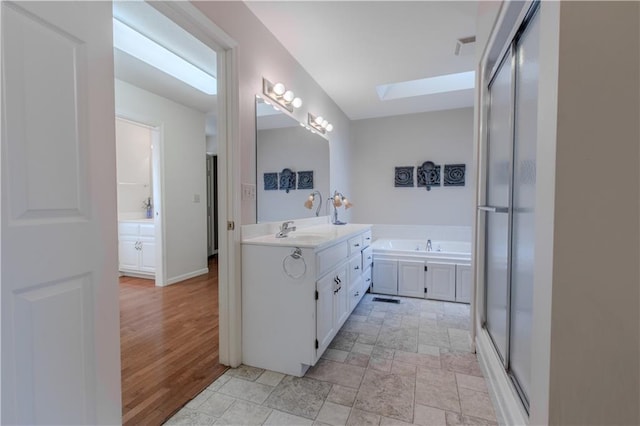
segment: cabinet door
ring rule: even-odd
[[[362,275],[356,282],[350,283],[348,295],[349,303],[349,312],[353,311],[361,299],[366,290],[364,288]]]
[[[140,271],[149,272],[155,272],[155,241],[152,239],[140,239],[140,245],[142,248],[140,251]]]
[[[456,265],[456,302],[470,303],[471,295],[471,267],[468,265]]]
[[[334,295],[334,302],[335,326],[336,332],[344,323],[350,314],[349,305],[349,297],[348,290],[349,286],[347,280],[346,266],[336,271],[335,275],[338,281],[338,286]]]
[[[397,280],[397,276],[398,262],[394,260],[374,260],[373,271],[373,286],[371,292],[376,293],[395,295],[398,295]]]
[[[335,334],[334,317],[334,292],[337,287],[334,280],[335,274],[330,273],[316,283],[316,289],[318,293],[318,298],[316,301],[316,336],[318,343],[318,347],[316,353],[318,357],[325,351]]]
[[[349,261],[349,284],[351,285],[357,281],[361,277],[362,271],[361,258],[361,254],[359,253],[351,257]]]
[[[426,297],[430,299],[435,299],[449,301],[455,301],[455,264],[428,262],[427,285],[428,292]]]
[[[135,238],[121,238],[119,241],[119,270],[130,270],[139,270],[139,251],[137,247],[138,240]]]
[[[398,262],[398,295],[423,298],[425,293],[425,280],[424,261],[402,260]]]

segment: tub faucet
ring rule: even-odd
[[[426,251],[430,252],[431,250],[432,252],[432,243],[430,239],[428,239],[426,245]]]
[[[284,238],[288,236],[288,233],[296,230],[296,226],[290,226],[292,227],[288,226],[291,225],[295,222],[291,221],[286,221],[282,223],[280,227],[280,231],[274,236],[277,238]]]

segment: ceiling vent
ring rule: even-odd
[[[455,56],[464,56],[472,54],[475,52],[475,48],[476,36],[471,36],[469,37],[461,38],[456,41],[455,52]]]

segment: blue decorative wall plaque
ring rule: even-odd
[[[395,167],[395,187],[414,187],[414,182],[413,175],[414,167],[412,166],[403,166],[399,167]]]
[[[441,166],[435,164],[429,161],[424,163],[420,166],[417,167],[417,173],[418,187],[426,187],[429,191],[432,186],[440,186],[441,182]]]
[[[296,188],[296,174],[291,170],[285,167],[280,174],[279,185],[279,190],[285,190],[287,194],[291,190]]]
[[[298,173],[298,189],[313,189],[313,171],[301,171],[299,172]]]
[[[274,173],[264,173],[264,190],[277,190],[278,188],[278,178],[277,173],[273,172]]]
[[[451,164],[449,165],[445,165],[444,172],[444,186],[465,186],[465,172],[466,164]]]

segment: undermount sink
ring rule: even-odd
[[[287,239],[302,242],[310,242],[330,238],[330,235],[326,234],[318,233],[299,233],[293,232],[288,235]]]

